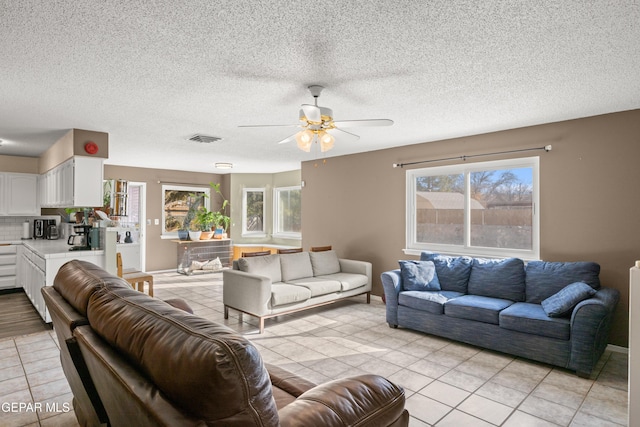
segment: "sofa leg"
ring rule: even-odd
[[[390,328],[397,329],[398,327],[398,325],[395,325],[390,323],[388,324]]]
[[[264,331],[264,327],[265,319],[262,317],[260,317],[259,320],[259,332],[261,335]]]
[[[366,295],[366,303],[369,304],[370,304],[370,299],[371,297],[370,292],[367,292]]]
[[[228,319],[229,317],[229,307],[225,305],[224,308],[224,319]]]

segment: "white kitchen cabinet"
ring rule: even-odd
[[[18,254],[18,249],[19,245],[4,245],[0,247],[0,289],[9,289],[19,287],[16,278],[17,274]]]
[[[25,216],[31,216],[40,215],[40,207],[38,201],[38,175],[34,174],[16,173],[0,173],[0,215]]]
[[[103,158],[98,158],[82,156],[75,156],[54,168],[41,176],[40,188],[42,189],[41,200],[42,207],[97,207],[103,205]]]
[[[23,248],[20,265],[19,280],[26,294],[36,310],[45,322],[52,322],[46,306],[41,290],[46,285],[45,268],[45,260],[33,251],[27,248]]]

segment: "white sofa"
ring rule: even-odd
[[[369,304],[372,284],[372,267],[370,262],[343,259],[339,259],[334,250],[320,252],[303,252],[288,254],[278,254],[256,257],[241,258],[233,263],[233,269],[223,270],[223,290],[224,318],[228,318],[229,308],[258,317],[260,334],[264,331],[264,319],[331,303],[343,298],[364,294]]]

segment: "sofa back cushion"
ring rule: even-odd
[[[441,289],[445,291],[453,291],[463,293],[467,293],[468,284],[473,262],[473,258],[461,256],[457,257],[441,255],[436,253],[422,252],[420,259],[422,261],[431,261],[434,263]]]
[[[282,275],[282,281],[285,282],[302,278],[312,277],[314,275],[309,252],[299,252],[301,253],[286,254],[280,255],[280,259]]]
[[[93,293],[89,301],[88,316],[92,329],[148,380],[178,408],[196,418],[206,420],[208,424],[257,425],[256,419],[263,420],[263,425],[278,425],[278,416],[271,390],[270,379],[259,353],[253,344],[241,335],[227,327],[187,313],[132,289],[117,289],[106,286]]]
[[[273,283],[280,282],[282,281],[280,259],[278,254],[273,254],[271,255],[243,258],[238,259],[238,267],[240,271],[263,276],[269,277]]]
[[[538,304],[561,290],[566,286],[575,282],[582,282],[586,283],[596,290],[600,289],[599,271],[600,273],[600,265],[594,262],[561,262],[529,261],[526,267],[526,302]]]
[[[432,261],[405,261],[401,260],[399,263],[401,269],[402,283],[403,289],[407,291],[440,291],[441,288],[434,264]]]
[[[53,286],[56,291],[77,311],[83,316],[87,316],[87,308],[91,295],[98,289],[107,283],[131,290],[131,286],[123,279],[113,276],[104,270],[94,264],[81,260],[71,260],[60,267],[54,279]]]
[[[521,302],[525,300],[525,275],[524,262],[520,259],[516,258],[500,259],[494,259],[474,258],[468,285],[468,294],[498,298]]]
[[[339,260],[337,254],[334,250],[326,250],[328,251],[314,252],[309,252],[310,259],[312,266],[314,276],[318,276],[339,273],[341,270]]]

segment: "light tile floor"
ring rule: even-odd
[[[381,374],[405,388],[412,427],[433,426],[496,426],[515,427],[538,426],[625,426],[627,413],[627,354],[606,351],[590,379],[580,378],[568,371],[409,330],[389,328],[385,322],[384,304],[375,296],[368,306],[363,296],[293,315],[267,320],[265,334],[258,334],[256,320],[245,314],[244,323],[233,309],[229,321],[223,318],[221,274],[185,276],[172,272],[154,273],[155,296],[162,299],[177,297],[187,300],[197,315],[225,324],[243,334],[257,346],[266,362],[279,365],[317,383],[361,373]],[[73,410],[69,408],[72,396],[60,367],[57,343],[53,331],[0,340],[0,426],[77,426]]]

